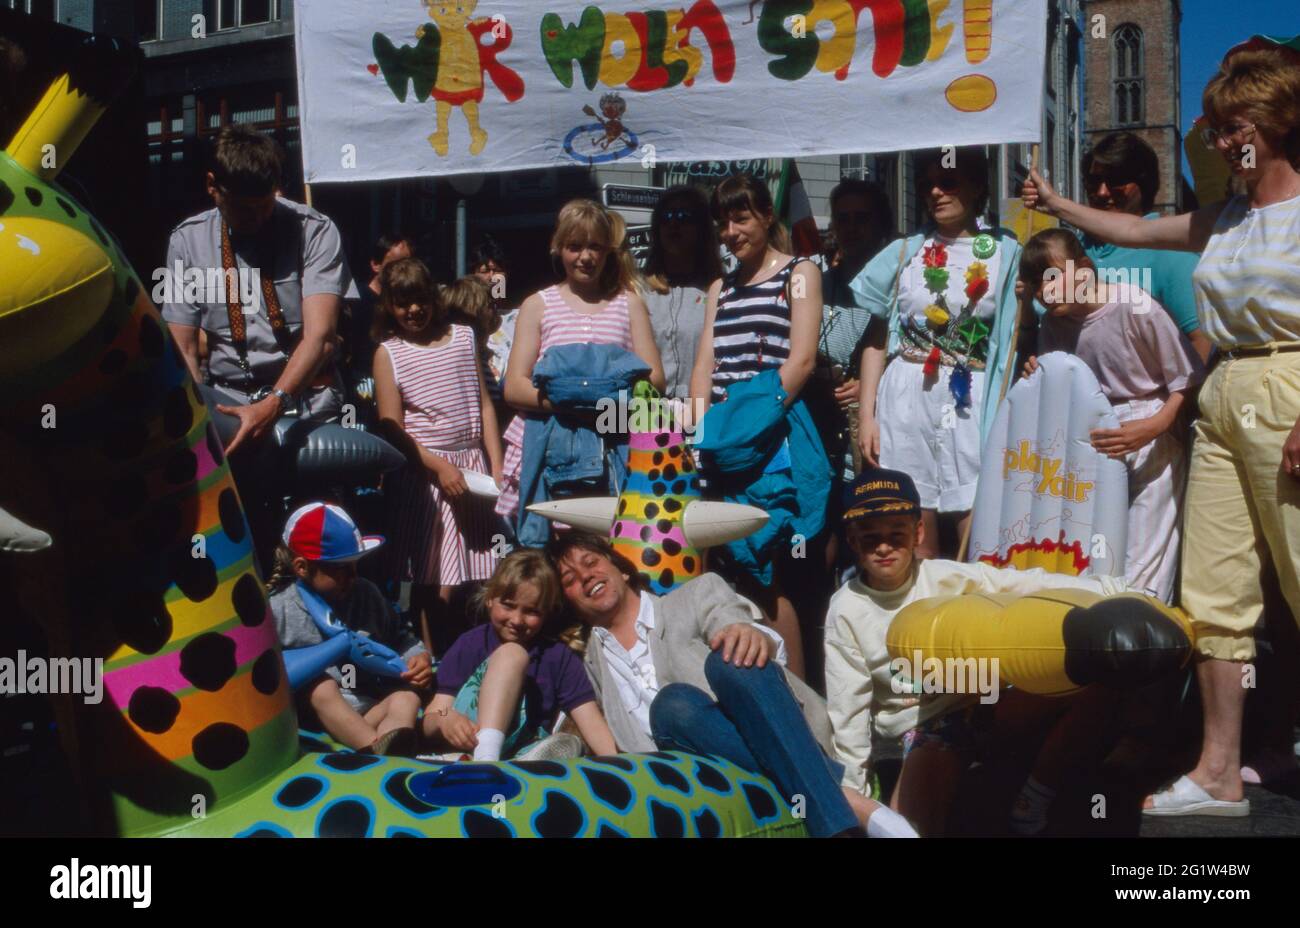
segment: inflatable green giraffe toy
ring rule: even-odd
[[[0,444],[7,463],[0,489],[0,557],[21,559],[20,612],[42,623],[53,658],[102,660],[101,700],[66,694],[54,696],[60,739],[79,786],[84,832],[112,835],[292,836],[635,835],[802,835],[806,831],[770,782],[717,758],[674,753],[495,764],[434,763],[303,748],[287,677],[237,489],[206,406],[155,307],[110,234],[54,181],[124,81],[105,63],[119,52],[89,38],[66,73],[55,79],[0,156]]]

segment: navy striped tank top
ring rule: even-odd
[[[712,403],[723,401],[727,386],[750,379],[765,369],[780,367],[789,358],[790,348],[791,313],[788,287],[794,267],[800,259],[792,258],[780,271],[762,283],[739,285],[734,271],[724,279],[713,326],[714,369],[712,377]]]

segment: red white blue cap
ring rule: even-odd
[[[338,505],[316,502],[302,506],[289,516],[283,535],[283,542],[294,555],[313,561],[341,563],[356,560],[384,544],[383,536],[362,536],[352,518]]]

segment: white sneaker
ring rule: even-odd
[[[559,733],[550,735],[532,745],[512,760],[523,761],[556,760],[577,758],[583,756],[584,744],[580,738],[574,735],[566,733]]]

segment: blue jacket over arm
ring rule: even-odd
[[[768,512],[770,519],[760,531],[726,545],[737,562],[765,586],[772,582],[772,562],[779,546],[788,545],[796,534],[808,541],[823,529],[833,472],[811,416],[800,399],[787,408],[778,369],[772,368],[728,388],[726,402],[711,406],[703,419],[695,446],[712,480],[721,487],[724,501],[753,505]],[[788,440],[789,467],[776,467],[773,460]]]

